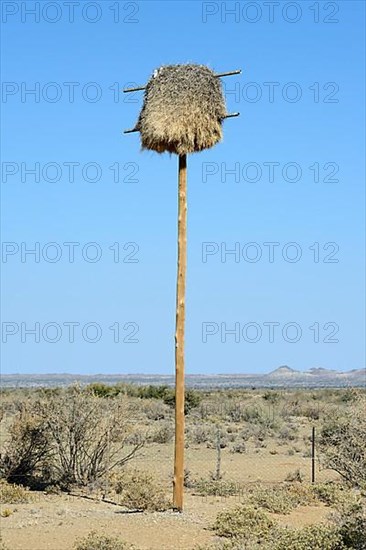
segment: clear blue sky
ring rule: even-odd
[[[301,370],[316,366],[346,370],[364,367],[363,229],[364,225],[364,68],[364,1],[274,3],[252,2],[75,2],[73,15],[67,2],[3,2],[3,180],[2,185],[3,207],[3,372],[146,373],[174,373],[177,183],[177,157],[140,151],[138,134],[122,135],[122,130],[133,127],[142,103],[142,92],[127,97],[118,91],[130,83],[144,84],[154,69],[162,64],[193,62],[205,64],[219,72],[242,68],[242,75],[225,79],[228,111],[240,111],[241,116],[224,122],[224,141],[215,148],[188,158],[189,216],[186,348],[187,373],[264,372],[284,364]],[[224,252],[236,248],[236,255]],[[224,333],[235,328],[236,334]]]

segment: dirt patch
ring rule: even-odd
[[[182,515],[170,511],[162,513],[131,513],[118,506],[77,497],[64,495],[47,495],[36,493],[34,502],[27,504],[1,506],[14,511],[8,518],[1,518],[1,530],[4,541],[11,550],[71,550],[77,538],[85,536],[93,529],[101,534],[115,535],[143,550],[188,550],[199,544],[208,544],[216,539],[210,528],[218,512],[238,504],[239,499],[235,497],[202,497],[186,494],[185,511]],[[299,507],[287,515],[270,515],[284,525],[299,527],[326,520],[330,510],[327,506]]]
[[[35,502],[28,504],[2,506],[2,510],[6,508],[14,511],[8,518],[1,518],[1,529],[4,541],[12,550],[70,550],[76,539],[85,535],[92,530],[118,536],[127,542],[136,544],[139,548],[146,549],[166,550],[175,548],[188,549],[198,543],[206,543],[213,539],[212,533],[206,529],[207,522],[205,513],[197,513],[200,508],[194,501],[194,497],[187,497],[185,514],[178,514],[173,512],[155,513],[131,513],[120,507],[102,502],[95,502],[86,499],[68,496],[46,496],[38,494]],[[206,507],[213,508],[211,516],[215,515],[217,508],[207,502]]]

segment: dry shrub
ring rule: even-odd
[[[156,430],[154,431],[150,437],[151,441],[156,443],[163,444],[169,443],[172,441],[174,434],[174,427],[171,422],[167,421],[169,422],[165,422],[158,426]]]
[[[167,405],[166,405],[160,401],[152,399],[144,403],[142,408],[148,420],[158,421],[164,419],[169,416],[170,410]]]
[[[34,406],[28,402],[24,402],[15,416],[12,424],[9,429],[9,440],[5,443],[3,452],[0,457],[0,473],[8,482],[27,485],[32,482],[35,472],[40,471],[45,469],[51,458],[52,454],[52,449],[50,435],[47,429],[45,420],[34,414]]]
[[[304,479],[304,477],[300,469],[297,469],[292,472],[289,472],[286,476],[285,481],[290,482],[297,482],[302,483]],[[292,456],[294,453],[294,451],[292,451]]]
[[[337,505],[337,510],[331,517],[333,523],[337,528],[342,538],[342,541],[345,547],[354,550],[366,550],[366,503],[360,499],[352,502],[347,502],[345,501]]]
[[[268,547],[272,550],[340,550],[344,547],[342,543],[342,538],[339,532],[334,526],[326,525],[311,525],[300,529],[278,528],[273,535],[273,539]]]
[[[343,544],[342,537],[336,528],[330,525],[319,524],[297,529],[284,528],[276,525],[269,531],[267,530],[264,537],[258,532],[247,533],[244,537],[234,537],[228,540],[222,540],[212,545],[195,547],[195,550],[344,550],[348,548],[352,549],[354,547],[348,547]]]
[[[39,401],[37,405],[39,415],[46,420],[56,451],[56,460],[54,464],[58,483],[66,486],[74,484],[85,485],[102,478],[116,467],[120,467],[132,459],[143,444],[142,440],[131,443],[131,436],[135,435],[133,423],[127,401],[122,398],[116,398],[112,400],[103,400],[87,393],[76,385],[56,400]]]
[[[204,479],[202,478],[194,482],[193,487],[196,494],[203,496],[219,496],[223,497],[239,495],[240,491],[240,486],[236,482],[219,479],[220,480],[210,479]]]
[[[99,534],[93,531],[87,535],[87,536],[77,540],[74,545],[74,550],[136,550],[134,546],[127,544],[117,537],[110,536]]]
[[[207,425],[199,424],[191,427],[189,434],[189,438],[193,444],[200,444],[210,442],[212,441],[214,432],[214,427],[211,425]]]
[[[206,550],[300,550],[366,550],[366,506],[364,495],[349,491],[343,491],[341,500],[336,503],[337,510],[329,517],[329,523],[316,524],[297,529],[280,526],[277,522],[272,520],[262,511],[253,506],[244,505],[219,513],[214,526],[216,532],[220,537],[229,538],[230,542],[222,542],[206,548]],[[311,485],[306,488],[301,484],[292,487],[292,492],[295,487],[295,497],[298,491],[297,500],[308,504],[312,504],[312,492],[317,492]],[[265,508],[270,509],[267,503]]]
[[[164,511],[170,508],[171,504],[162,489],[151,474],[141,471],[136,470],[129,472],[123,472],[119,479],[115,480],[115,492],[120,495],[120,503],[130,509],[151,512],[160,511]]]
[[[359,547],[345,546],[340,532],[334,525],[320,524],[308,526],[298,529],[283,527],[272,521],[265,514],[259,517],[255,509],[245,512],[247,521],[243,522],[244,511],[238,508],[234,511],[234,518],[230,521],[230,513],[226,513],[224,520],[224,530],[216,531],[224,537],[230,537],[229,541],[221,541],[211,546],[204,548],[197,548],[196,550],[307,550],[343,550],[347,548],[358,550],[366,547]]]
[[[352,405],[348,405],[346,410],[340,410],[334,411],[326,418],[322,428],[320,440],[320,449],[324,463],[327,467],[336,471],[348,482],[352,485],[358,487],[366,488],[366,397],[360,396]]]
[[[246,550],[252,549],[252,541],[233,539],[224,539],[216,542],[212,544],[204,545],[198,545],[193,548],[193,550]]]
[[[298,438],[298,429],[296,426],[288,424],[288,425],[281,427],[280,431],[279,432],[279,436],[280,440],[287,441],[296,441]]]
[[[10,484],[3,480],[0,480],[0,503],[5,504],[14,504],[27,503],[32,501],[32,496],[28,488],[18,485],[14,484]]]
[[[251,490],[246,501],[254,506],[262,508],[270,512],[280,514],[288,514],[295,508],[300,505],[308,505],[314,503],[315,500],[310,488],[298,483],[289,485],[265,486],[258,486]]]
[[[260,537],[264,539],[268,537],[271,530],[274,528],[275,524],[263,511],[259,510],[252,506],[245,505],[241,505],[229,510],[225,510],[219,513],[213,526],[214,529],[217,535],[224,537],[239,537],[244,539],[251,538]]]
[[[246,452],[246,446],[244,441],[238,441],[234,443],[230,450],[231,453],[237,453],[242,454]]]
[[[96,481],[104,477],[115,468],[122,466],[134,457],[143,444],[142,438],[136,437],[136,430],[128,404],[122,396],[111,399],[102,399],[76,385],[57,394],[46,392],[38,399],[27,403],[16,417],[10,429],[10,437],[0,461],[0,471],[7,480],[31,485],[34,481],[57,484],[64,488],[74,484],[82,486]]]
[[[324,483],[320,483],[312,485],[312,490],[316,498],[322,502],[330,506],[343,502],[349,499],[350,493],[346,489],[345,485],[339,483],[331,482]]]

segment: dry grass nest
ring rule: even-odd
[[[146,87],[144,97],[144,103],[136,127],[140,133],[142,148],[153,150],[159,153],[166,152],[175,153],[179,155],[196,152],[212,147],[222,139],[222,121],[227,113],[220,80],[211,69],[202,65],[187,64],[183,65],[167,65],[155,70]]]

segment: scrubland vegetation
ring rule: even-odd
[[[193,538],[188,548],[199,550],[238,550],[242,549],[287,550],[319,550],[366,549],[366,392],[361,389],[287,390],[258,390],[186,391],[186,464],[185,481],[188,510],[182,517],[189,532],[191,520],[201,526],[203,544]],[[146,522],[151,517],[158,530],[159,522],[172,521],[172,539],[140,541],[138,536],[111,532],[97,528],[82,536],[74,536],[61,548],[79,550],[112,550],[152,548],[180,548],[174,530],[176,515],[171,511],[172,447],[174,432],[174,393],[168,386],[148,386],[92,384],[88,386],[48,389],[2,390],[2,405],[0,476],[1,519],[5,542],[0,542],[0,549],[17,540],[11,528],[21,516],[24,520],[37,503],[62,501],[65,495],[96,502],[101,506],[113,503],[116,509],[133,513]],[[316,427],[316,483],[310,483],[311,459],[311,430]],[[320,512],[311,523],[304,520],[312,509]],[[90,527],[99,527],[95,521]]]

